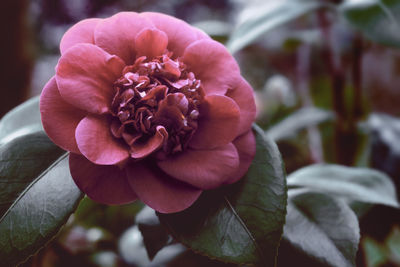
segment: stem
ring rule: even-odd
[[[352,78],[354,91],[353,100],[353,119],[355,123],[359,121],[363,115],[362,94],[362,62],[363,46],[362,37],[358,34],[355,38],[353,45],[353,56],[354,56],[352,68]]]
[[[310,67],[310,60],[311,48],[309,44],[304,44],[299,47],[297,54],[297,71],[296,69],[297,83],[298,91],[300,95],[303,107],[309,107],[314,106],[309,91]],[[323,151],[321,137],[319,130],[317,126],[307,126],[307,132],[309,148],[311,155],[311,157],[314,163],[320,163],[324,162]]]
[[[357,138],[355,130],[354,123],[349,123],[349,113],[346,111],[344,90],[345,82],[345,77],[342,65],[340,61],[340,56],[335,53],[332,40],[330,23],[326,15],[326,11],[321,9],[318,13],[318,18],[323,36],[326,42],[326,48],[323,52],[323,56],[327,64],[329,74],[331,78],[333,107],[336,117],[334,139],[335,160],[340,164],[347,165],[351,165],[353,164],[357,149]]]

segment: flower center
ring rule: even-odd
[[[148,61],[145,56],[137,58],[134,64],[124,68],[122,76],[113,85],[115,93],[111,106],[111,112],[113,116],[111,127],[111,131],[114,137],[122,139],[134,150],[136,146],[145,146],[156,133],[158,127],[163,126],[168,134],[160,148],[166,154],[173,154],[184,150],[197,128],[197,120],[199,116],[199,106],[203,100],[204,94],[200,80],[196,79],[194,74],[188,70],[185,64],[178,59],[171,59],[172,53],[167,53]]]

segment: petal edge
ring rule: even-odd
[[[52,77],[45,86],[40,97],[40,110],[42,123],[45,131],[52,141],[63,149],[76,153],[80,153],[76,143],[75,134],[75,129],[82,118],[86,116],[86,112],[78,109],[64,101],[60,94],[54,77]]]

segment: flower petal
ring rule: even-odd
[[[131,145],[131,149],[130,154],[132,158],[134,158],[138,159],[143,158],[147,156],[162,146],[164,142],[168,137],[168,133],[164,127],[162,126],[157,126],[156,129],[156,133],[145,143],[144,144],[135,142]]]
[[[206,95],[213,94],[224,95],[228,89],[234,88],[240,77],[240,70],[235,60],[223,45],[213,40],[204,39],[195,42],[186,48],[183,57],[183,62],[188,65],[191,71],[195,74],[196,78],[201,80],[202,85]]]
[[[204,189],[212,189],[218,187],[232,177],[235,173],[239,165],[239,156],[235,146],[231,143],[211,150],[195,150],[187,149],[186,151],[175,156],[171,156],[166,159],[157,162],[158,166],[166,173],[175,178],[199,188]]]
[[[213,39],[202,30],[198,28],[195,28],[196,35],[198,40],[205,39],[207,39],[211,40]]]
[[[62,55],[56,68],[56,77],[57,83],[61,96],[69,103],[81,109],[92,113],[101,114],[107,112],[113,97],[113,83],[121,76],[124,65],[123,61],[118,57],[110,55],[95,45],[89,44],[77,44],[69,49]]]
[[[184,94],[180,93],[173,93],[168,95],[162,100],[159,103],[158,109],[155,115],[155,121],[156,123],[164,126],[168,129],[181,129],[184,125],[184,121],[183,119],[187,112],[188,108],[188,101]]]
[[[238,135],[244,134],[246,132],[251,128],[251,126],[255,119],[256,113],[256,109],[253,90],[250,86],[245,79],[241,78],[238,83],[236,87],[231,90],[228,90],[226,96],[231,97],[236,102],[240,109],[240,123]]]
[[[211,39],[207,35],[201,32],[197,29],[191,26],[185,22],[181,20],[171,16],[159,13],[151,12],[145,12],[140,14],[141,16],[149,19],[159,29],[167,34],[168,38],[168,49],[174,53],[174,57],[178,57],[182,55],[185,49],[192,43],[198,40],[203,39]]]
[[[94,44],[94,30],[97,25],[103,19],[93,18],[89,18],[91,19],[86,19],[79,22],[72,26],[64,35],[61,40],[60,45],[60,51],[62,55],[69,48],[79,43],[87,43]]]
[[[145,56],[148,58],[153,58],[162,55],[165,50],[166,50],[168,42],[168,38],[165,33],[155,28],[151,29],[144,29],[136,35],[135,43],[136,51],[138,56]]]
[[[191,206],[196,199],[200,196],[202,190],[193,187],[170,177],[161,171],[157,166],[153,166],[143,161],[139,163],[128,164],[126,168],[128,180],[131,186],[141,201],[157,211],[163,213],[172,213],[181,211]]]
[[[131,188],[127,180],[125,171],[121,170],[116,166],[96,165],[89,161],[83,156],[71,153],[69,157],[70,172],[79,189],[88,195],[88,197],[97,202],[110,205],[123,204],[130,203],[138,198]]]
[[[128,147],[123,144],[118,140],[113,137],[110,128],[110,124],[105,117],[89,115],[84,118],[81,121],[77,126],[75,134],[78,147],[81,153],[89,160],[94,163],[104,165],[115,165],[129,158]]]
[[[254,158],[256,151],[256,144],[255,137],[251,129],[248,132],[240,136],[233,141],[233,143],[237,150],[239,155],[240,162],[238,167],[235,172],[235,175],[232,176],[230,180],[226,181],[227,185],[233,183],[239,180],[247,173],[248,169]]]
[[[44,129],[51,140],[59,146],[68,151],[76,153],[80,153],[75,140],[75,129],[82,118],[86,116],[86,112],[78,109],[64,101],[60,94],[54,77],[52,77],[44,88],[40,98],[40,109],[42,122]]]
[[[240,118],[240,111],[238,106],[232,99],[225,96],[217,95],[209,95],[204,98],[204,102],[200,105],[200,116],[198,122],[198,127],[191,140],[190,139],[189,147],[197,149],[210,149],[230,143],[237,135]]]
[[[97,45],[112,55],[116,55],[123,59],[127,65],[133,64],[136,55],[135,51],[135,40],[136,36],[142,29],[154,27],[150,20],[147,19],[134,12],[120,12],[109,18],[105,19],[96,26],[94,37],[96,46]]]

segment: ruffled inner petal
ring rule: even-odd
[[[134,12],[120,12],[109,18],[105,19],[96,26],[94,37],[96,46],[97,45],[112,55],[116,55],[123,59],[128,66],[134,62],[136,55],[135,43],[136,35],[145,28],[149,28],[154,27],[151,21]]]
[[[170,177],[161,171],[157,166],[153,166],[144,162],[128,164],[126,170],[129,183],[141,201],[157,211],[163,213],[172,213],[181,211],[192,205],[195,200],[199,197],[202,191],[185,183],[181,182]]]
[[[82,118],[86,116],[86,112],[80,110],[64,101],[60,94],[54,77],[52,77],[44,88],[40,98],[40,108],[42,123],[45,130],[50,139],[59,146],[64,149],[76,153],[80,153],[75,140],[75,129]]]
[[[211,94],[225,95],[228,89],[234,88],[240,78],[240,73],[239,68],[235,60],[222,44],[212,40],[202,39],[194,43],[187,47],[184,53],[182,61],[189,66],[190,70],[195,74],[197,79],[200,79],[206,95]]]
[[[212,189],[218,187],[225,182],[229,180],[234,176],[239,164],[239,156],[235,146],[231,143],[211,150],[193,150],[189,149],[177,155],[168,157],[167,159],[158,161],[157,164],[166,173],[175,178],[199,188],[204,189]]]
[[[113,85],[116,79],[121,76],[124,65],[123,61],[116,56],[112,56],[103,50],[96,46],[91,44],[77,44],[69,49],[62,55],[56,68],[56,80],[60,93],[64,100],[78,108],[87,111],[91,113],[100,114],[108,112],[114,94]]]
[[[104,165],[114,165],[122,162],[129,158],[128,147],[120,141],[113,137],[110,127],[110,124],[106,117],[100,116],[89,115],[84,118],[81,121],[77,126],[75,134],[79,150],[87,159],[94,163]]]
[[[242,77],[236,87],[231,90],[228,90],[226,96],[231,97],[236,102],[240,109],[240,122],[239,126],[238,135],[246,133],[250,128],[255,119],[256,115],[256,108],[253,89],[251,87],[247,82]]]
[[[131,146],[130,156],[133,158],[139,159],[147,156],[162,146],[165,141],[168,137],[168,133],[163,126],[157,126],[156,129],[156,133],[144,143],[140,142],[140,140],[137,140],[137,142],[133,142]]]
[[[197,129],[189,143],[189,147],[197,149],[210,149],[225,145],[231,142],[237,135],[240,119],[240,111],[238,106],[232,99],[225,96],[217,95],[209,95],[204,98],[204,101],[200,107],[200,116]]]
[[[168,40],[167,35],[163,32],[155,28],[151,29],[143,29],[136,37],[135,41],[136,51],[139,56],[145,56],[149,59],[153,58],[157,56],[161,56],[167,48]]]
[[[233,141],[233,143],[236,148],[238,152],[240,162],[238,167],[234,173],[229,180],[224,183],[230,184],[236,182],[246,174],[254,158],[256,151],[256,144],[255,137],[251,129],[248,132],[240,136]]]
[[[77,44],[82,43],[87,43],[94,44],[94,31],[97,24],[103,19],[93,18],[89,18],[91,19],[86,19],[79,22],[72,26],[64,35],[61,40],[60,45],[60,51],[63,55],[67,49]]]
[[[88,195],[88,197],[97,202],[110,205],[116,205],[129,203],[134,201],[138,198],[131,188],[127,180],[125,171],[121,170],[116,166],[96,165],[86,159],[85,157],[71,153],[69,157],[70,171],[73,178],[79,189]]]

